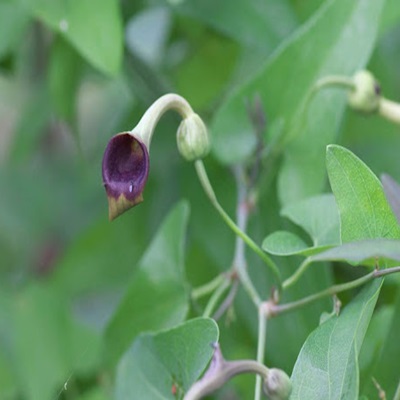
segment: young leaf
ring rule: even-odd
[[[290,232],[280,231],[274,232],[265,239],[262,246],[264,250],[272,254],[284,256],[297,254],[308,255],[315,254],[340,243],[339,224],[339,216],[334,196],[330,194],[324,194],[305,199],[285,207],[281,212],[281,215],[285,216],[295,223],[303,228],[311,237],[313,241],[313,246],[308,245],[296,235]]]
[[[289,205],[282,209],[281,215],[285,216],[295,223],[300,226],[312,237],[314,247],[330,245],[336,245],[340,243],[339,226],[339,215],[334,197],[330,194],[322,194],[320,195],[311,197]]]
[[[366,165],[350,151],[340,146],[334,145],[328,145],[327,150],[326,159],[329,178],[332,190],[335,196],[339,210],[341,222],[341,239],[343,243],[359,240],[381,238],[396,239],[400,238],[400,227],[387,202],[380,181]]]
[[[290,400],[315,400],[324,399],[328,400],[343,399],[358,399],[359,383],[357,359],[366,331],[378,297],[382,282],[381,280],[376,280],[366,287],[343,311],[339,316],[333,316],[318,327],[307,339],[300,353],[295,365],[292,376],[293,391]]]
[[[368,260],[373,262],[377,259],[383,258],[391,260],[400,261],[400,240],[375,239],[373,240],[366,240],[346,243],[338,247],[332,248],[310,258],[313,261],[346,261],[350,263],[366,263]]]
[[[92,0],[69,1],[67,0],[34,0],[32,1],[27,1],[33,15],[40,19],[50,27],[64,36],[78,51],[89,63],[103,72],[112,75],[116,75],[119,71],[122,59],[123,45],[123,32],[122,21],[119,9],[119,4],[117,0],[103,0],[94,4]]]
[[[218,111],[212,124],[213,138],[213,150],[220,161],[230,164],[247,158],[255,149],[256,139],[245,106],[245,101],[251,101],[256,95],[260,96],[271,126],[275,126],[279,119],[283,121],[282,134],[297,138],[285,151],[285,159],[279,182],[280,197],[283,204],[289,204],[294,201],[319,192],[325,183],[323,148],[334,139],[337,126],[342,116],[344,101],[343,94],[330,90],[320,94],[307,114],[310,118],[304,118],[304,104],[310,89],[318,79],[329,74],[337,74],[350,75],[366,64],[372,51],[383,1],[378,0],[368,4],[364,1],[332,0],[325,3],[306,24],[299,28],[258,73],[231,95]]]
[[[265,238],[262,244],[262,249],[272,254],[277,255],[284,256],[298,254],[302,254],[310,248],[301,238],[294,234],[290,232],[286,231],[276,231]]]
[[[144,334],[139,336],[120,361],[117,372],[115,400],[139,400],[148,398],[167,399],[175,399],[174,390],[179,394],[182,390],[187,391],[192,384],[197,380],[212,356],[213,350],[210,344],[218,340],[218,327],[214,321],[210,319],[199,318],[187,322],[175,328],[155,334]]]
[[[185,285],[183,251],[186,226],[189,212],[187,203],[181,202],[170,213],[162,225],[153,241],[142,258],[125,295],[106,328],[105,337],[105,349],[107,362],[115,363],[140,332],[168,328],[183,321],[188,309],[188,298]]]

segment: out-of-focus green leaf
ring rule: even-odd
[[[312,261],[346,261],[350,263],[364,263],[374,261],[378,259],[386,259],[400,261],[400,240],[376,239],[372,240],[365,240],[354,242],[348,242],[338,247],[332,248],[311,257]]]
[[[272,0],[266,3],[261,0],[247,0],[249,1],[233,0],[226,2],[223,0],[192,0],[181,2],[170,2],[173,10],[179,13],[198,19],[211,26],[222,33],[246,46],[254,48],[272,48],[290,32],[296,27],[297,22],[292,9],[287,0]]]
[[[314,247],[340,244],[339,216],[334,196],[330,194],[321,194],[323,195],[314,196],[300,201],[287,206],[282,209],[281,214],[303,228],[311,237]]]
[[[116,400],[136,400],[149,398],[149,393],[152,393],[152,398],[172,400],[176,398],[171,389],[175,385],[178,393],[182,390],[187,391],[204,370],[212,355],[213,350],[210,344],[216,342],[219,334],[218,327],[212,319],[197,318],[174,328],[160,333],[140,335],[134,342],[130,349],[126,352],[118,366],[116,386]]]
[[[9,371],[15,370],[18,381],[18,392],[28,400],[52,400],[57,392],[63,388],[65,382],[82,374],[94,374],[99,365],[100,357],[100,337],[76,321],[70,311],[66,300],[57,288],[48,283],[42,284],[30,284],[24,291],[15,295],[11,320],[13,337],[8,350],[12,355]]]
[[[53,29],[65,37],[81,54],[85,59],[95,67],[108,74],[115,75],[119,72],[122,59],[123,45],[123,34],[122,21],[119,8],[119,2],[116,0],[103,0],[95,4],[90,0],[22,0],[29,6],[33,15],[40,19]]]
[[[320,7],[324,0],[309,0],[305,2],[301,0],[291,0],[292,6],[294,9],[297,15],[300,19],[302,21],[304,21],[311,17],[314,12]]]
[[[0,378],[0,399],[10,399],[15,398],[18,390],[18,384],[15,373],[17,361],[13,357],[13,352],[15,332],[13,321],[13,305],[9,294],[3,289],[0,298]]]
[[[400,238],[400,227],[387,202],[380,181],[366,165],[350,151],[340,146],[335,145],[331,145],[327,147],[326,159],[329,178],[332,190],[335,196],[340,215],[341,223],[341,239],[343,243],[359,240],[381,238],[396,239]]]
[[[395,25],[400,23],[400,8],[397,0],[386,0],[386,3],[382,13],[381,21],[380,26],[380,34],[384,33],[391,28],[393,28]]]
[[[59,38],[53,45],[50,62],[48,79],[49,79],[50,94],[53,106],[60,117],[72,122],[76,113],[76,104],[77,92],[80,76],[81,59],[73,49],[63,39]]]
[[[183,250],[186,226],[189,212],[187,203],[181,202],[170,213],[160,228],[156,236],[139,263],[138,269],[134,276],[122,300],[111,319],[106,329],[105,336],[105,355],[108,362],[115,363],[132,342],[136,335],[144,331],[152,331],[170,327],[182,321],[188,311],[188,299],[185,286]]]
[[[387,174],[383,174],[381,177],[383,188],[386,198],[394,213],[400,225],[400,186],[391,176]]]
[[[373,47],[383,1],[379,0],[368,4],[364,1],[333,0],[325,3],[317,13],[288,40],[260,71],[260,72],[232,94],[218,111],[212,124],[214,153],[220,161],[229,164],[246,159],[255,149],[256,139],[244,105],[246,100],[251,100],[257,95],[261,96],[265,111],[272,127],[280,120],[282,127],[280,135],[293,140],[285,150],[285,159],[280,176],[279,187],[281,201],[285,204],[318,193],[325,183],[323,150],[333,139],[343,111],[344,99],[343,94],[331,90],[322,92],[305,113],[304,105],[310,89],[317,79],[330,74],[350,75],[366,64]]]
[[[357,399],[359,390],[359,379],[357,358],[378,297],[382,282],[380,279],[372,283],[367,287],[344,309],[340,315],[331,317],[310,334],[301,351],[293,371],[292,378],[293,389],[290,400],[302,399],[314,400],[325,399],[329,400],[338,399]]]
[[[24,9],[18,2],[9,0],[11,1],[2,1],[0,4],[0,59],[17,45],[19,40],[21,39],[28,22],[29,16]]]
[[[189,99],[191,104],[194,109],[200,109],[206,107],[219,95],[229,79],[232,73],[236,58],[237,52],[237,47],[235,43],[230,42],[224,38],[212,37],[207,37],[207,39],[189,59],[176,70],[176,83],[178,90],[184,97]],[[214,63],[209,63],[211,59]]]
[[[51,106],[48,91],[42,86],[39,87],[41,88],[31,95],[22,109],[18,123],[16,127],[12,145],[10,150],[9,157],[12,162],[23,162],[36,150],[40,141],[46,133],[46,129],[45,128],[50,119],[51,113]]]
[[[152,7],[144,10],[143,12],[137,13],[128,21],[126,28],[126,40],[128,49],[135,54],[142,58],[145,62],[153,67],[158,67],[165,62],[165,46],[170,33],[171,23],[171,13],[164,7]]]

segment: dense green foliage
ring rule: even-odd
[[[400,224],[391,207],[400,197],[398,188],[390,182],[391,195],[386,197],[379,178],[385,172],[400,182],[400,127],[376,115],[360,115],[347,106],[345,89],[328,87],[309,95],[314,83],[329,75],[350,76],[367,67],[378,79],[384,96],[400,103],[400,5],[398,0],[22,0],[0,0],[0,400],[40,400],[179,399],[204,372],[213,354],[210,344],[218,341],[226,359],[256,359],[258,338],[258,312],[242,285],[223,274],[206,297],[199,294],[203,286],[235,265],[238,245],[235,237],[205,196],[192,163],[181,158],[174,137],[180,121],[173,112],[160,119],[150,151],[150,173],[142,204],[110,223],[101,175],[102,155],[111,135],[132,129],[146,110],[159,96],[172,91],[185,97],[210,128],[211,154],[203,160],[220,203],[234,220],[244,178],[237,172],[248,173],[249,198],[253,203],[246,232],[278,265],[284,289],[276,306],[277,315],[268,319],[264,365],[286,371],[293,383],[292,400],[379,398],[373,377],[386,392],[387,399],[392,399],[399,384],[400,275],[374,276],[374,266],[394,268],[400,261]],[[251,280],[262,301],[269,301],[277,279],[259,256],[246,247],[245,260]],[[210,398],[251,399],[254,394],[254,375],[241,375],[228,382]],[[235,297],[216,322],[209,318],[230,293]],[[294,301],[329,290],[317,299],[297,306]],[[361,278],[360,285],[342,286]],[[340,302],[330,297],[337,292]]]

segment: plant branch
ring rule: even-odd
[[[227,280],[227,274],[225,273],[221,273],[209,282],[201,286],[192,289],[192,294],[191,292],[192,299],[196,300],[207,295],[212,293],[213,292],[221,285],[224,280]]]
[[[216,321],[222,317],[222,316],[229,308],[232,304],[236,296],[239,286],[239,281],[236,279],[231,286],[230,290],[224,301],[222,302],[220,306],[215,312],[212,317]]]
[[[244,245],[245,243],[242,237],[238,236],[237,235],[235,249],[235,255],[233,263],[233,269],[237,272],[239,279],[251,300],[258,309],[262,301],[247,272],[247,264],[245,256],[245,249]],[[237,166],[234,170],[234,174],[237,185],[238,194],[236,216],[237,222],[237,226],[240,231],[245,233],[247,226],[249,214],[249,209],[247,203],[247,190],[245,182],[243,167]]]
[[[223,356],[218,344],[214,344],[214,354],[209,367],[202,379],[196,382],[185,395],[184,400],[198,400],[220,388],[233,377],[236,375],[246,373],[255,373],[260,375],[265,379],[267,378],[269,371],[267,367],[253,360],[226,361]]]
[[[203,313],[203,317],[210,317],[219,301],[231,284],[231,282],[227,280],[223,280],[219,286],[210,298],[208,302],[204,312]]]
[[[266,314],[263,308],[263,304],[261,304],[259,308],[259,322],[258,337],[257,358],[257,362],[264,365],[264,358],[266,342],[267,320]],[[262,392],[262,380],[259,374],[256,378],[255,394],[254,399],[257,400],[261,400]]]
[[[217,199],[214,191],[210,182],[202,160],[196,160],[195,165],[196,171],[204,190],[212,204],[232,231],[244,241],[255,253],[259,255],[264,262],[271,270],[273,272],[278,283],[280,286],[280,273],[278,268],[272,259],[244,232],[239,228],[231,218],[225,211],[220,204]]]
[[[376,278],[382,277],[391,274],[400,272],[400,266],[379,270],[376,269],[370,273],[362,277],[352,281],[341,284],[331,286],[326,289],[319,292],[296,301],[284,304],[275,304],[272,302],[268,302],[268,310],[267,315],[277,315],[286,312],[291,311],[306,305],[320,299],[324,297],[331,296],[340,292],[346,291],[355,288],[364,284]]]
[[[297,282],[300,277],[305,271],[311,263],[311,261],[309,257],[308,257],[301,263],[299,267],[290,277],[283,281],[282,285],[282,289],[286,289],[288,288]]]
[[[395,123],[400,124],[400,104],[384,98],[382,97],[380,100],[379,106],[379,110],[378,111],[381,116]]]

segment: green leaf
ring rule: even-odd
[[[323,194],[317,196],[311,197],[289,205],[282,209],[281,214],[289,219],[296,224],[303,228],[311,237],[315,247],[340,244],[339,223],[340,225],[339,216],[334,196],[330,194]]]
[[[12,1],[2,1],[0,4],[0,59],[16,46],[17,46],[19,40],[22,39],[25,29],[28,23],[29,17],[25,10],[18,2]]]
[[[346,261],[350,263],[355,263],[357,264],[371,262],[375,263],[376,259],[386,259],[400,261],[400,240],[378,239],[366,240],[346,243],[338,247],[332,248],[311,257],[311,261]]]
[[[15,137],[11,147],[9,156],[11,161],[19,163],[25,161],[34,153],[43,137],[47,132],[45,128],[50,119],[51,113],[51,105],[48,90],[42,84],[38,90],[31,94],[24,105],[15,129]]]
[[[340,146],[334,145],[327,146],[326,160],[328,173],[331,186],[333,192],[339,209],[341,224],[341,239],[343,243],[359,240],[381,238],[396,239],[400,238],[400,227],[387,202],[380,181],[366,165],[350,151]]]
[[[293,222],[303,228],[311,237],[313,241],[313,246],[308,245],[296,235],[292,233],[281,231],[275,232],[267,237],[263,243],[263,249],[271,254],[280,255],[293,255],[297,254],[308,255],[323,251],[332,246],[340,243],[339,226],[339,216],[334,196],[330,194],[324,194],[305,199],[285,207],[281,210],[281,215],[285,216]]]
[[[172,9],[179,13],[193,17],[211,26],[225,35],[248,47],[259,49],[272,48],[289,33],[290,33],[297,24],[297,22],[289,1],[285,0],[272,0],[267,4],[261,0],[249,0],[245,1],[237,0],[232,0],[228,2],[211,0],[194,0],[187,2],[175,2],[171,5]]]
[[[376,280],[365,288],[342,312],[339,316],[332,317],[318,327],[307,339],[300,353],[293,370],[292,379],[293,389],[290,400],[305,399],[310,400],[357,399],[359,388],[358,366],[357,358],[378,297],[382,282],[381,280]]]
[[[14,373],[14,377],[18,379],[18,386],[19,396],[31,400],[54,400],[54,393],[59,392],[67,380],[73,376],[94,374],[99,367],[100,357],[100,337],[90,329],[74,320],[68,302],[58,288],[46,282],[29,284],[14,296],[9,321],[12,331],[6,351],[9,372]],[[0,380],[3,379],[1,388],[10,390],[1,373],[2,361],[0,357]],[[1,330],[2,337],[8,333]]]
[[[81,67],[81,59],[73,48],[61,38],[58,38],[53,45],[52,50],[48,75],[51,99],[56,112],[64,119],[71,122],[75,115],[75,101],[77,97],[77,91],[79,83]]]
[[[197,380],[211,358],[213,350],[210,344],[218,340],[218,327],[214,321],[210,319],[199,318],[187,322],[170,330],[155,334],[148,334],[140,335],[125,354],[118,366],[116,384],[116,400],[136,400],[148,398],[167,399],[176,399],[171,390],[173,385],[180,390],[187,391],[193,383]]]
[[[323,150],[334,138],[343,111],[344,95],[337,91],[326,91],[318,95],[318,101],[314,101],[304,118],[304,105],[310,89],[318,79],[329,74],[351,75],[366,64],[372,51],[383,1],[379,0],[367,4],[364,0],[351,1],[343,0],[326,1],[321,8],[307,23],[297,30],[285,44],[277,50],[260,71],[231,95],[218,111],[212,125],[214,153],[221,162],[229,164],[245,160],[255,150],[256,138],[246,111],[245,102],[250,101],[257,95],[261,96],[265,111],[273,128],[280,120],[282,124],[282,136],[296,138],[286,149],[284,164],[280,176],[279,187],[281,201],[285,204],[320,192],[325,183]]]
[[[103,72],[112,75],[116,75],[119,71],[122,60],[123,46],[123,33],[122,20],[119,8],[119,2],[116,0],[103,0],[95,3],[91,0],[25,0],[30,8],[33,15],[40,19],[50,27],[65,37],[89,63]]]
[[[148,249],[139,263],[138,268],[122,300],[107,327],[105,332],[106,356],[107,361],[115,363],[132,342],[136,335],[144,331],[151,331],[168,328],[182,321],[188,312],[188,295],[186,291],[184,272],[184,240],[189,211],[187,203],[181,202],[170,213],[163,223]]]
[[[282,256],[298,254],[302,254],[310,248],[303,240],[296,235],[290,232],[284,231],[276,231],[270,235],[265,238],[262,244],[263,250],[275,255],[280,255]]]

